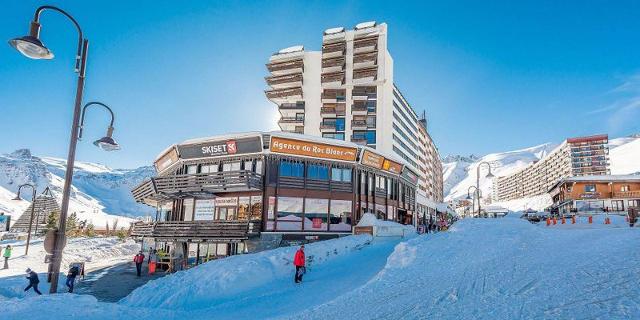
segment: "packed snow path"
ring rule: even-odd
[[[80,294],[88,294],[96,297],[99,301],[112,302],[116,302],[129,294],[136,288],[143,285],[149,281],[159,278],[167,274],[164,272],[157,272],[152,275],[148,275],[148,265],[145,261],[143,265],[141,277],[137,277],[135,263],[131,262],[122,263],[93,271],[87,274],[84,279],[78,282],[75,288],[74,292]]]
[[[300,314],[291,315],[290,319],[342,319],[347,315],[353,319],[618,319],[640,319],[640,251],[637,246],[640,241],[640,228],[630,228],[621,224],[605,226],[600,224],[582,229],[556,228],[530,224],[517,218],[464,220],[455,224],[451,231],[437,234],[433,238],[419,237],[399,245],[390,257],[387,266],[374,280],[329,303],[319,305]]]

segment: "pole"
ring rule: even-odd
[[[74,112],[67,160],[61,207],[60,216],[54,246],[52,261],[52,268],[50,268],[51,276],[51,282],[50,293],[56,293],[58,283],[60,268],[62,260],[62,251],[66,243],[66,221],[69,204],[69,200],[72,181],[79,127],[79,123],[85,77],[85,72],[88,50],[88,40],[84,39],[82,45],[82,51],[79,71],[78,76]]]
[[[479,188],[479,178],[480,170],[482,163],[480,163],[477,167],[477,174],[476,189],[478,205],[477,211],[478,217],[480,217],[481,211],[481,202]]]
[[[34,186],[31,186],[32,190],[32,197],[31,214],[29,226],[28,230],[27,241],[25,251],[25,256],[29,254],[28,253],[30,243],[32,227],[35,209],[36,190]]]

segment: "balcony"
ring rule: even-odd
[[[322,62],[322,72],[325,73],[338,72],[344,70],[345,62],[345,58],[343,57],[339,57],[337,58],[333,58],[323,59]]]
[[[163,176],[155,177],[145,181],[132,190],[132,194],[136,202],[144,203],[155,206],[158,201],[166,201],[172,199],[178,199],[187,197],[204,196],[222,192],[257,191],[262,190],[262,175],[252,171],[240,170],[223,172],[175,175]]]
[[[271,87],[275,89],[280,89],[290,87],[302,87],[303,83],[303,73],[298,73],[296,74],[291,74],[279,76],[273,76],[265,77],[267,84]]]
[[[378,37],[376,34],[375,36],[362,38],[360,39],[354,40],[353,44],[354,50],[354,54],[367,53],[373,52],[377,51]]]
[[[286,110],[303,111],[305,110],[305,106],[304,102],[300,103],[285,103],[281,104],[278,106],[279,110]]]
[[[281,117],[278,122],[278,123],[282,125],[283,124],[300,125],[304,125],[304,118],[302,117]]]
[[[276,89],[266,90],[265,93],[268,99],[278,104],[286,102],[293,99],[300,100],[303,98],[303,92],[302,87],[297,87],[295,88]]]
[[[360,136],[356,136],[352,135],[351,138],[351,142],[361,145],[367,145],[367,139],[364,137]]]
[[[613,192],[613,198],[640,198],[640,191],[621,191],[619,192]]]
[[[321,132],[327,132],[336,131],[336,124],[334,123],[322,123],[321,122],[320,127]]]
[[[368,111],[368,109],[366,105],[364,104],[355,104],[351,106],[351,111],[353,115],[366,115]]]
[[[352,130],[366,130],[368,126],[367,125],[367,121],[365,120],[361,120],[355,119],[351,121],[351,124]]]
[[[328,89],[324,90],[321,97],[323,103],[344,103],[345,101],[346,90],[342,89]]]
[[[322,57],[323,59],[328,58],[335,58],[344,56],[346,47],[346,43],[344,42],[336,42],[338,43],[324,44],[323,43],[322,52]]]
[[[376,52],[372,52],[368,53],[364,53],[356,55],[354,55],[353,59],[353,63],[354,69],[366,68],[375,66],[377,63],[378,53]]]
[[[296,73],[302,73],[304,70],[304,63],[302,58],[298,59],[281,62],[271,62],[265,65],[272,75],[282,75]]]
[[[321,107],[321,116],[325,117],[329,117],[344,116],[345,114],[345,108],[344,104],[340,104],[338,105],[332,104],[334,105],[328,105]]]
[[[354,84],[356,81],[361,82],[368,82],[375,81],[377,78],[377,67],[371,67],[373,68],[355,69],[353,71],[353,76]]]
[[[345,72],[343,71],[338,71],[340,72],[327,73],[323,73],[321,76],[321,83],[324,85],[343,85],[345,80]]]
[[[241,221],[237,220],[231,221],[167,221],[147,223],[139,222],[133,224],[131,235],[138,238],[146,237],[168,241],[172,240],[177,241],[190,239],[238,242],[248,239],[249,234],[258,234],[260,230],[260,221]]]

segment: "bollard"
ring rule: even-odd
[[[611,219],[607,216],[605,219],[605,224],[607,224],[607,225],[611,223],[610,220]]]
[[[549,217],[547,217],[546,221],[546,225],[549,226],[551,222]]]
[[[561,224],[565,224],[566,222],[566,220],[564,216],[563,216],[561,220]]]
[[[555,217],[553,217],[553,225],[556,225],[557,223],[557,218]]]
[[[573,216],[571,217],[572,223],[573,224],[577,223],[576,222],[576,220],[575,216]]]
[[[594,217],[590,216],[588,218],[588,223],[591,224],[593,223],[593,218]]]

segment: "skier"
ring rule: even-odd
[[[304,274],[306,271],[305,264],[305,260],[304,245],[301,245],[299,249],[299,250],[296,251],[294,258],[294,264],[296,269],[295,276],[295,283],[299,283],[302,282],[302,278]]]
[[[138,254],[135,255],[133,261],[134,261],[136,265],[137,275],[139,277],[141,276],[141,272],[142,264],[143,263],[145,259],[145,255],[143,253],[141,249]]]
[[[79,267],[75,265],[71,265],[71,266],[67,275],[67,277],[66,284],[69,289],[68,292],[71,293],[73,292],[75,280],[77,276],[79,273]]]
[[[43,294],[38,290],[39,279],[37,273],[33,271],[29,268],[28,269],[27,267],[26,272],[28,276],[26,277],[29,281],[29,285],[24,289],[25,292],[29,290],[31,288],[33,288],[35,292],[39,295]]]
[[[3,269],[7,269],[9,268],[8,261],[11,256],[12,252],[12,248],[11,245],[7,245],[7,247],[6,247],[3,255],[4,259],[4,265]]]

